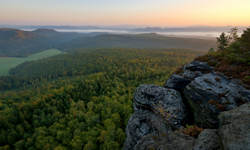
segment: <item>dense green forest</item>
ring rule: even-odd
[[[175,67],[186,62],[186,58],[193,58],[199,54],[203,54],[200,52],[184,49],[148,49],[146,50],[140,49],[108,48],[104,49],[78,49],[71,51],[67,54],[59,55],[36,61],[28,61],[14,68],[9,70],[10,76],[1,76],[0,79],[1,84],[0,86],[0,90],[8,90],[29,85],[33,85],[41,81],[45,81],[53,79],[58,77],[86,75],[100,72],[121,69],[123,73],[121,74],[125,74],[125,70],[129,69],[136,70],[145,70],[149,69],[158,70],[155,72],[160,72],[164,71],[164,66],[168,68]]]
[[[114,150],[121,149],[126,137],[125,130],[129,117],[133,113],[132,100],[132,96],[135,89],[140,84],[151,84],[163,85],[166,80],[176,68],[190,61],[195,57],[203,53],[191,50],[183,49],[156,49],[152,50],[113,48],[102,48],[98,49],[79,49],[71,51],[67,54],[63,54],[40,60],[23,63],[10,71],[11,76],[0,76],[1,85],[0,104],[0,149],[53,149],[57,150],[68,149],[93,149]]]

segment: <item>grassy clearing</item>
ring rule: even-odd
[[[8,71],[12,68],[15,67],[20,64],[26,61],[29,61],[41,59],[55,55],[61,54],[62,52],[57,49],[48,49],[50,50],[46,50],[38,53],[32,54],[25,58],[10,57],[4,58],[0,58],[0,76],[4,75],[8,75]]]

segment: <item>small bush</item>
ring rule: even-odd
[[[194,125],[188,126],[190,125],[186,125],[186,128],[182,128],[181,130],[178,130],[178,132],[181,132],[187,135],[191,136],[195,138],[198,138],[198,135],[205,129],[201,128],[197,127],[199,126]]]
[[[153,136],[154,141],[155,140],[158,140],[159,139],[157,135]]]
[[[212,67],[216,66],[217,62],[215,61],[210,61],[210,60],[206,63],[210,66],[214,66]]]
[[[242,80],[242,82],[250,85],[250,76],[245,76]]]
[[[219,102],[215,100],[212,100],[208,101],[208,103],[214,105],[218,106],[219,104]]]
[[[216,77],[215,80],[219,82],[220,80],[220,78]]]
[[[175,74],[179,74],[184,73],[183,67],[178,68],[175,72]]]
[[[206,54],[207,55],[200,56],[195,58],[194,60],[202,62],[206,62],[210,60],[209,56]]]
[[[221,111],[225,111],[225,106],[223,105],[218,105],[217,109]]]

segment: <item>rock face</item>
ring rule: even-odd
[[[185,107],[182,101],[182,99],[179,92],[175,90],[161,87],[152,84],[150,85],[140,85],[136,90],[134,94],[134,109],[135,111],[139,111],[141,109],[147,110],[151,110],[160,116],[162,116],[166,121],[170,123],[169,126],[173,129],[177,128],[181,128],[181,122],[185,117],[186,116]]]
[[[143,136],[150,134],[159,136],[163,134],[167,134],[170,131],[172,131],[181,127],[181,124],[185,117],[186,116],[185,107],[183,103],[179,92],[174,90],[161,87],[154,85],[140,85],[136,90],[134,96],[134,108],[135,112],[130,118],[126,130],[127,137],[123,149],[128,150],[133,149],[139,139],[140,140]]]
[[[205,63],[196,61],[192,61],[175,72],[166,82],[163,87],[152,85],[141,85],[136,90],[134,96],[134,108],[135,112],[130,118],[126,129],[127,137],[123,149],[126,150],[134,149],[138,150],[147,149],[165,150],[170,149],[175,150],[215,150],[219,149],[232,150],[250,150],[250,90],[245,89],[240,81],[236,79],[229,79],[219,72],[213,72],[214,68],[209,66]],[[180,128],[189,120],[193,124],[202,126],[205,130],[201,132],[197,139],[175,131]],[[186,115],[188,111],[193,117],[189,118],[190,114]]]
[[[165,124],[165,120],[161,118],[161,117],[149,110],[145,110],[141,109],[137,111],[130,117],[126,130],[126,133],[127,137],[123,147],[124,150],[131,150],[142,137],[149,134],[157,135],[157,136],[163,133],[167,133],[170,131],[174,131],[169,126]]]
[[[204,104],[202,104],[196,109],[194,114],[195,118],[195,122],[198,123],[200,123],[203,127],[210,128],[218,128],[219,124],[219,122],[217,118],[217,117],[220,113],[220,111],[214,106],[208,103]]]
[[[219,134],[225,150],[241,150],[250,149],[250,103],[248,103],[243,105],[238,108],[228,111],[224,112],[219,115],[220,125],[220,127]]]
[[[250,101],[250,91],[240,86],[233,83],[224,76],[217,75],[214,73],[210,73],[204,75],[200,77],[195,78],[191,83],[186,86],[183,93],[189,104],[189,105],[195,114],[195,121],[201,125],[206,128],[218,128],[218,121],[217,116],[223,111],[227,111],[236,108],[240,106],[240,104],[245,103]]]
[[[205,129],[206,130],[202,131],[198,137],[198,138],[195,143],[195,147],[194,145],[193,150],[218,150],[220,148],[219,145],[219,141],[217,135],[217,130]]]
[[[182,67],[178,70],[180,70],[176,75],[176,72],[168,79],[164,85],[164,87],[169,88],[175,89],[181,92],[183,91],[186,86],[187,85],[195,78],[203,75],[206,73],[210,72],[214,70],[214,67],[211,67],[206,64],[208,63],[203,62],[193,61]]]
[[[166,135],[166,137],[160,137],[160,138],[153,135],[148,135],[144,137],[139,141],[138,142],[134,149],[137,150],[149,150],[151,147],[151,149],[160,150],[192,150],[192,148],[195,144],[195,140],[194,138],[179,132],[175,131],[176,132],[172,132]]]
[[[145,136],[140,140],[137,143],[134,149],[137,150],[146,150],[152,148],[150,149],[161,150],[215,150],[219,149],[219,145],[218,138],[216,134],[216,130],[211,130],[207,129],[200,133],[198,139],[189,136],[182,133],[177,132],[177,131],[169,133],[166,136],[162,137],[158,137],[150,134],[150,135]]]

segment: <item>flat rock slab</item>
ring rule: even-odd
[[[192,149],[195,144],[195,140],[194,138],[179,132],[175,131],[175,132],[168,133],[165,137],[157,137],[153,135],[148,135],[144,137],[139,141],[138,142],[134,149],[135,150],[149,150],[151,147],[151,149],[160,150],[192,150]]]
[[[221,113],[219,116],[220,122],[220,127],[219,134],[220,136],[225,150],[250,150],[250,103],[248,103],[243,105],[236,109]]]
[[[144,136],[141,140],[138,141],[134,149],[135,150],[147,150],[151,148],[151,149],[160,150],[217,150],[220,148],[219,145],[217,134],[216,135],[217,130],[214,130],[206,129],[202,131],[197,139],[176,131],[174,132],[167,133],[164,137],[162,136],[158,136],[160,137],[151,134],[149,135]]]
[[[193,61],[187,64],[184,67],[178,68],[182,70],[182,72],[174,72],[170,78],[165,82],[164,87],[169,88],[171,88],[176,90],[180,92],[182,92],[187,85],[194,79],[197,77],[201,76],[205,74],[214,70],[214,67],[209,66],[206,62]]]
[[[234,83],[229,80],[224,76],[217,75],[216,73],[210,73],[204,75],[200,77],[195,78],[192,82],[188,84],[184,90],[184,95],[187,100],[190,107],[195,115],[195,122],[200,123],[203,127],[208,128],[218,128],[219,122],[217,117],[222,111],[226,111],[238,108],[241,104],[246,103],[250,101],[250,91]]]

